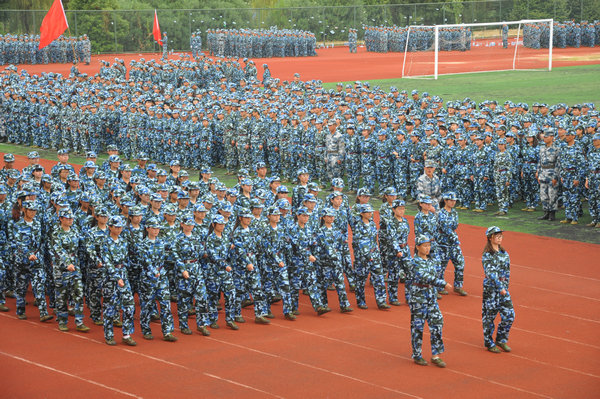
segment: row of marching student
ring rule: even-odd
[[[189,181],[189,174],[172,161],[169,173],[151,164],[132,169],[113,154],[104,165],[95,165],[95,154],[88,153],[88,160],[78,175],[68,163],[68,154],[61,150],[58,163],[48,175],[39,162],[33,162],[21,172],[11,167],[15,157],[7,153],[1,172],[0,200],[3,252],[0,279],[0,310],[7,311],[4,294],[16,297],[16,317],[26,319],[26,293],[30,283],[42,323],[57,318],[59,331],[69,331],[69,315],[73,315],[77,332],[86,332],[90,329],[84,322],[84,301],[93,324],[103,327],[106,344],[115,345],[114,327],[121,327],[124,345],[138,345],[134,338],[135,294],[139,300],[140,329],[144,340],[154,339],[151,321],[160,321],[163,340],[177,341],[171,303],[175,301],[179,331],[187,336],[193,334],[188,321],[195,315],[196,330],[205,337],[220,327],[221,293],[224,298],[225,326],[236,331],[245,320],[241,308],[253,306],[255,323],[267,325],[276,317],[274,304],[280,302],[284,320],[294,321],[300,314],[300,295],[306,294],[314,311],[320,316],[330,312],[328,290],[335,290],[341,313],[352,312],[346,281],[359,309],[367,309],[366,288],[370,277],[378,309],[385,310],[401,305],[399,287],[405,285],[405,300],[410,309],[413,358],[417,364],[426,365],[420,349],[425,322],[430,326],[434,364],[443,368],[442,316],[437,302],[450,292],[466,297],[463,285],[464,259],[457,233],[456,192],[444,193],[440,205],[429,196],[421,194],[414,223],[415,243],[409,242],[410,224],[404,216],[406,205],[392,186],[385,190],[384,201],[379,211],[379,225],[375,223],[370,191],[361,187],[352,206],[345,192],[343,179],[332,180],[333,190],[324,200],[318,197],[319,189],[305,169],[299,169],[292,193],[276,176],[266,177],[263,170],[253,180],[246,169],[238,173],[238,185],[228,188],[213,176],[210,167],[202,167],[199,182]],[[482,259],[485,273],[483,313],[485,344],[490,352],[511,351],[506,344],[514,315],[508,292],[510,261],[501,244],[502,231],[495,227],[487,231],[488,245]],[[450,260],[455,268],[453,286],[443,279]],[[503,315],[496,338],[492,338],[496,313]]]

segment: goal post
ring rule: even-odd
[[[554,23],[553,19],[523,20],[482,23],[434,25],[429,26],[413,25],[408,27],[404,49],[402,77],[437,79],[439,75],[514,70],[552,70],[553,28]]]

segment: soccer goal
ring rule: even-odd
[[[403,57],[402,78],[416,78],[437,79],[439,75],[516,70],[552,70],[553,26],[553,19],[540,19],[486,23],[420,26],[410,26],[407,33]]]

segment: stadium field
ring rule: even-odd
[[[101,327],[93,326],[89,333],[67,332],[59,333],[55,322],[40,323],[29,293],[28,321],[15,318],[15,299],[6,299],[11,312],[0,314],[0,370],[3,380],[0,396],[10,398],[60,398],[78,395],[87,398],[241,397],[246,398],[436,398],[449,396],[460,398],[593,398],[600,390],[600,271],[597,260],[600,253],[600,229],[544,224],[534,221],[534,215],[511,210],[505,219],[462,212],[458,231],[465,257],[465,288],[470,294],[466,297],[450,294],[439,302],[443,314],[446,369],[415,366],[410,357],[410,313],[406,304],[387,311],[378,311],[371,287],[367,287],[368,310],[356,309],[350,314],[339,314],[335,292],[328,295],[333,312],[317,317],[307,296],[300,295],[300,316],[294,322],[283,319],[281,303],[273,304],[275,318],[270,326],[254,325],[252,308],[241,311],[247,321],[237,332],[226,328],[221,312],[218,330],[211,330],[211,337],[183,336],[176,328],[177,343],[143,340],[139,328],[139,306],[136,313],[136,348],[105,345]],[[490,79],[503,73],[468,75],[444,78],[438,81],[412,80],[377,82],[381,87],[416,88],[448,100],[468,96],[477,101],[487,98],[529,102],[536,101],[578,103],[600,100],[593,75],[598,76],[598,65],[565,69],[565,75],[522,89],[538,72],[507,73],[507,87],[496,81],[496,91],[463,83],[444,84],[445,79]],[[511,292],[517,318],[511,332],[512,353],[492,354],[484,349],[481,328],[481,304],[483,273],[481,262],[485,227],[494,223],[507,230],[504,244],[511,256]],[[364,52],[354,55],[358,68],[337,49],[319,50],[319,57],[299,60],[267,60],[275,77],[289,78],[298,70],[304,79],[320,79],[327,82],[396,78],[378,58]],[[1,144],[0,151],[17,154],[17,168],[25,166],[25,154],[32,148]],[[69,66],[25,66],[30,73],[48,71],[67,73]],[[55,162],[54,151],[40,151],[47,171]],[[564,97],[554,97],[549,83],[561,88],[564,79],[574,79],[563,87]],[[527,100],[537,86],[546,92],[544,99]],[[112,59],[105,55],[79,70],[91,74],[99,59]],[[219,169],[216,175],[230,187],[233,182]],[[422,352],[429,353],[429,338],[426,330]],[[339,57],[343,62],[323,63],[325,57]],[[70,162],[80,165],[84,159],[72,155]],[[453,270],[449,265],[445,278],[451,282]],[[367,68],[362,62],[362,56],[372,60]],[[153,323],[154,334],[159,334],[160,325]],[[176,304],[171,304],[177,327]],[[541,73],[548,76],[564,69]],[[263,60],[256,60],[259,71]]]

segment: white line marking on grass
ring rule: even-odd
[[[142,398],[142,397],[107,385],[85,378],[46,365],[33,361],[14,355],[1,351],[0,350],[0,354],[10,358],[48,370],[80,380],[90,384],[95,385],[100,387],[120,394],[126,396],[137,398]]]
[[[210,337],[209,340],[213,340],[221,343],[264,355],[282,360],[305,367],[323,372],[344,378],[357,382],[406,396],[419,399],[423,399],[421,397],[387,387],[357,378],[334,371],[291,359],[283,357],[279,355],[245,346],[236,344],[231,342],[225,341]]]

